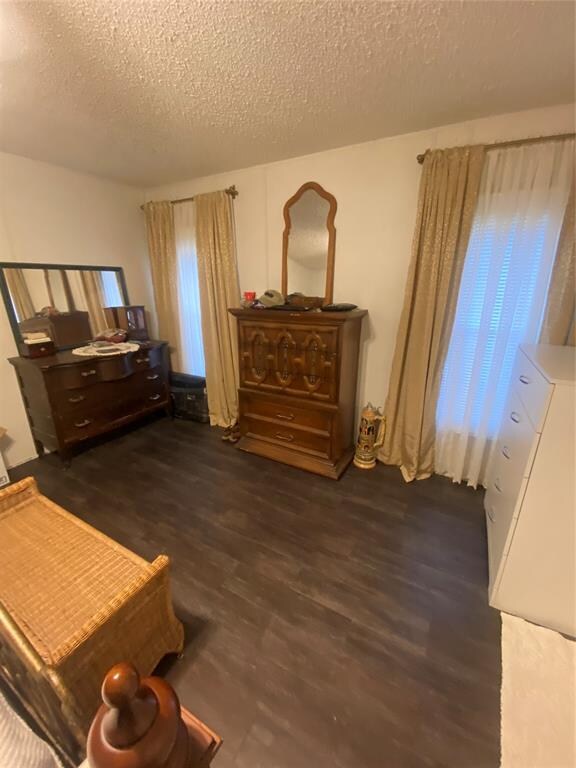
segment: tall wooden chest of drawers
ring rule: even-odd
[[[148,342],[137,351],[110,357],[80,357],[67,350],[50,356],[32,359],[21,357],[11,358],[10,362],[15,368],[32,433],[38,453],[42,454],[45,448],[58,451],[64,462],[68,460],[75,447],[88,439],[102,435],[157,410],[170,408],[169,385],[168,381],[169,363],[166,342]]]
[[[340,476],[352,458],[354,447],[354,424],[360,336],[362,320],[367,313],[364,309],[347,312],[315,312],[242,309],[230,309],[238,322],[239,368],[240,378],[239,399],[240,449],[336,479]]]
[[[576,353],[574,348],[543,345],[526,345],[519,349],[484,498],[488,535],[490,581],[489,600],[494,607],[570,635],[576,636]]]

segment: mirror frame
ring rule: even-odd
[[[23,342],[17,318],[13,308],[12,301],[6,279],[3,270],[12,268],[21,269],[64,270],[97,271],[112,271],[118,273],[118,278],[125,305],[130,305],[123,269],[122,267],[114,267],[106,265],[100,266],[69,264],[37,263],[28,262],[0,262],[0,292],[2,296],[12,331],[15,341],[18,346]],[[67,349],[63,347],[61,349]]]
[[[326,221],[328,232],[328,243],[326,273],[326,284],[324,297],[319,297],[322,305],[331,304],[333,299],[336,230],[334,224],[337,207],[337,202],[335,197],[316,182],[311,181],[303,184],[293,196],[284,204],[283,213],[285,225],[283,235],[282,258],[282,292],[285,297],[288,291],[288,248],[291,226],[290,207],[298,201],[306,191],[313,190],[329,203],[330,207]]]

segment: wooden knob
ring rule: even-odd
[[[126,748],[137,742],[150,728],[156,717],[158,706],[157,700],[150,689],[141,685],[140,677],[135,667],[127,663],[121,663],[112,668],[105,677],[102,687],[102,697],[109,710],[103,717],[102,726],[102,732],[107,742],[116,749]]]
[[[102,687],[102,696],[104,703],[97,712],[88,735],[87,746],[88,757],[91,768],[198,768],[209,765],[222,740],[185,710],[181,710],[177,695],[168,683],[156,677],[141,678],[132,664],[122,663],[112,668],[105,677]]]
[[[112,668],[105,677],[102,687],[102,698],[109,708],[123,709],[128,707],[137,694],[140,687],[140,677],[137,670],[133,665],[126,663],[120,663]]]

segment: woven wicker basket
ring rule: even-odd
[[[0,491],[0,673],[59,751],[77,762],[83,754],[87,732],[100,702],[100,687],[107,670],[120,661],[131,661],[142,675],[149,675],[165,654],[183,650],[183,627],[174,615],[171,602],[167,556],[159,556],[151,564],[73,516],[40,494],[32,477]]]

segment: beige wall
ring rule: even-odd
[[[546,135],[574,130],[574,105],[567,105],[494,117],[376,141],[266,165],[147,190],[147,199],[176,198],[236,185],[239,191],[235,206],[241,288],[261,292],[267,288],[280,288],[283,209],[284,202],[305,182],[312,180],[320,183],[337,198],[336,230],[335,301],[351,301],[369,310],[369,320],[365,326],[360,365],[359,401],[384,404],[408,265],[415,218],[420,169],[415,156],[428,148]]]
[[[140,190],[13,155],[0,154],[0,261],[17,261],[120,266],[124,268],[130,300],[151,307],[151,291],[142,212],[138,209],[144,196]],[[10,467],[23,462],[35,455],[34,448],[14,371],[6,359],[16,353],[16,348],[3,304],[0,308],[0,424],[8,429],[8,438],[0,443],[7,463]]]

